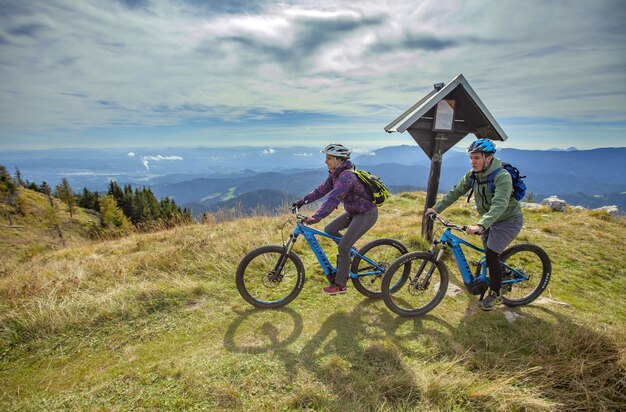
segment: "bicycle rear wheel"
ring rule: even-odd
[[[236,277],[236,284],[239,293],[247,302],[256,307],[263,308],[276,308],[284,306],[296,298],[301,291],[305,280],[305,271],[301,259],[292,251],[286,255],[283,246],[275,245],[268,245],[253,250],[244,257],[237,268]],[[280,265],[283,260],[282,270],[278,270]]]
[[[500,259],[503,264],[502,301],[505,305],[513,307],[527,304],[538,298],[548,285],[551,275],[551,262],[549,257],[545,251],[536,245],[526,244],[519,244],[511,247],[503,252]]]
[[[373,241],[360,248],[359,253],[375,262],[383,268],[383,271],[378,271],[375,267],[365,260],[358,256],[354,256],[351,267],[351,272],[357,275],[362,274],[363,276],[352,278],[352,282],[356,289],[362,294],[371,298],[382,298],[381,288],[382,280],[387,269],[396,260],[408,251],[405,246],[397,240],[385,238],[381,238]],[[363,275],[370,272],[372,274]],[[406,274],[408,275],[408,269]]]
[[[437,262],[432,254],[428,252],[412,252],[402,256],[391,265],[382,281],[382,291],[384,302],[391,311],[403,317],[415,317],[425,314],[437,306],[446,294],[449,280],[447,268],[443,262]],[[409,272],[408,278],[404,273],[405,267],[409,267]],[[394,290],[389,287],[390,285],[401,285]]]

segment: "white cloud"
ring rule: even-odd
[[[257,122],[249,129],[257,131],[262,124],[275,136],[286,128],[271,122],[283,113],[319,113],[337,116],[339,126],[312,121],[310,125],[324,141],[343,125],[362,132],[376,126],[377,131],[429,91],[434,83],[449,80],[462,72],[497,119],[557,119],[567,122],[626,122],[626,50],[625,7],[619,2],[607,0],[583,2],[547,2],[536,0],[517,2],[430,0],[417,2],[405,0],[342,2],[337,0],[215,3],[209,8],[199,2],[156,0],[125,8],[122,2],[36,0],[3,7],[0,22],[0,144],[23,134],[67,143],[97,140],[97,131],[111,131],[123,145],[136,127],[153,128],[224,121],[246,126],[246,121]],[[624,131],[623,126],[603,133],[611,137]],[[156,145],[160,141],[149,134],[143,141]],[[226,128],[226,132],[245,136],[249,130],[241,132]],[[159,138],[178,143],[166,133]],[[205,131],[197,129],[195,139]]]
[[[295,153],[292,155],[296,156],[309,157],[313,156],[313,153]]]
[[[142,156],[142,159],[155,161],[172,160],[183,160],[183,157],[179,156],[164,156],[160,155],[152,156],[154,155],[151,155],[147,156]]]
[[[264,155],[272,155],[276,153],[275,149],[271,148],[267,148],[269,149],[265,149],[260,152]]]
[[[129,157],[135,157],[135,153],[134,152],[130,152],[126,155]]]
[[[147,172],[150,168],[150,161],[154,161],[158,162],[163,161],[182,161],[184,157],[178,156],[172,156],[152,155],[148,155],[144,156],[140,156],[142,157],[140,159]]]

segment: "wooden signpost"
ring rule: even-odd
[[[434,89],[414,105],[385,127],[385,131],[391,133],[408,131],[417,144],[422,148],[431,161],[425,204],[422,212],[434,205],[437,199],[443,155],[468,134],[472,133],[478,138],[485,138],[502,141],[507,139],[506,135],[461,73],[447,84],[439,83],[434,85]],[[432,221],[422,214],[422,236],[428,240],[432,241]]]

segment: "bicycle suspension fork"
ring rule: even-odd
[[[446,247],[443,243],[436,256],[435,255],[436,246],[440,242],[436,241],[430,246],[429,253],[434,257],[434,261],[423,260],[417,272],[415,278],[411,282],[411,284],[421,290],[425,289],[429,286],[430,280],[438,263],[442,257]],[[426,267],[430,262],[430,266],[426,272],[426,276],[423,278],[422,282],[418,282],[418,280],[421,276]]]
[[[435,256],[435,252],[437,245],[441,243],[441,246],[436,255],[435,260],[437,262],[439,262],[442,257],[444,252],[446,248],[446,244],[441,242],[437,240],[434,240],[429,250],[429,253],[434,256]]]
[[[283,248],[284,250],[276,264],[273,271],[274,276],[276,281],[280,282],[283,276],[282,273],[285,264],[287,260],[287,258],[291,251],[297,239],[298,235],[293,233],[289,235],[289,238]]]

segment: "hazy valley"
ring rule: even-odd
[[[94,191],[106,191],[109,180],[116,180],[120,185],[149,186],[158,198],[168,196],[184,207],[189,207],[196,216],[204,212],[237,205],[247,211],[260,207],[271,211],[287,200],[298,198],[314,188],[325,179],[326,173],[319,150],[307,147],[275,148],[241,147],[237,148],[152,149],[121,150],[58,150],[35,152],[0,152],[0,162],[11,172],[18,168],[26,179],[37,182],[46,181],[55,183],[65,176],[76,192],[86,187]],[[607,205],[617,205],[622,213],[626,210],[626,148],[605,148],[590,150],[547,151],[504,149],[498,152],[498,157],[516,166],[526,177],[529,194],[536,201],[551,195],[558,195],[570,204],[594,208]],[[406,145],[382,148],[365,153],[355,153],[353,160],[358,167],[364,168],[381,177],[394,193],[426,189],[430,163],[419,147]],[[463,151],[452,150],[444,156],[439,192],[448,191],[468,169],[467,158]]]

